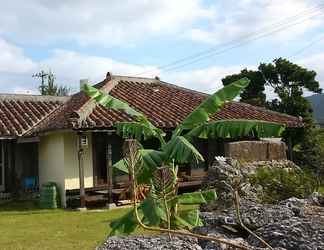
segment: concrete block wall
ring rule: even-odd
[[[234,159],[246,161],[250,162],[255,161],[281,160],[287,160],[286,150],[286,146],[284,142],[271,140],[261,140],[259,141],[249,141],[229,142],[225,142],[224,147],[224,151],[225,157],[230,157]]]

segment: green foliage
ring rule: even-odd
[[[321,93],[322,89],[320,89],[319,82],[315,80],[316,72],[302,67],[287,60],[282,58],[279,58],[268,64],[261,63],[258,69],[262,74],[266,80],[267,85],[271,86],[280,99],[273,100],[269,105],[274,110],[292,115],[306,117],[310,110],[310,103],[303,97],[304,89],[312,92]]]
[[[217,197],[214,190],[209,190],[202,192],[187,193],[179,195],[177,195],[177,168],[175,167],[166,166],[155,170],[151,182],[151,188],[148,197],[139,205],[138,210],[140,212],[141,218],[140,218],[146,225],[174,229],[191,229],[197,226],[201,226],[202,222],[199,216],[199,211],[197,205],[206,204],[211,201],[215,201]],[[112,229],[111,235],[129,234],[137,228],[138,224],[135,218],[134,210],[133,210],[119,220],[113,221],[110,225]],[[177,209],[180,205],[183,209],[181,210]]]
[[[318,184],[315,179],[314,176],[299,169],[286,169],[265,167],[257,169],[256,173],[250,176],[250,181],[252,185],[262,185],[262,194],[260,194],[260,198],[263,202],[268,203],[274,203],[291,197],[304,198],[308,196],[313,193],[316,189]]]
[[[185,137],[181,136],[174,136],[169,142],[162,146],[162,149],[164,153],[169,161],[174,161],[180,164],[194,162],[204,161],[203,157],[199,152]]]
[[[233,100],[243,89],[247,87],[249,83],[249,79],[245,78],[242,78],[228,85],[216,92],[205,100],[192,112],[181,122],[175,131],[179,134],[182,130],[186,129],[188,130],[192,129],[209,121],[210,116],[214,114],[220,110],[223,106],[225,102]]]
[[[163,137],[165,134],[163,131],[155,127],[150,123],[146,120],[143,120],[139,122],[120,122],[116,124],[117,132],[120,135],[124,138],[133,138],[142,141],[142,139],[146,140],[150,138],[154,137],[159,139],[161,143],[165,143]]]
[[[136,172],[137,182],[141,184],[144,183],[148,183],[148,182],[153,176],[153,172],[160,167],[163,163],[165,158],[165,154],[163,152],[155,150],[147,149],[139,149],[137,153],[136,160],[137,167],[136,165],[137,173]],[[125,173],[129,174],[129,170],[127,164],[127,160],[124,158],[114,164],[113,167]]]
[[[294,159],[302,168],[313,172],[317,178],[319,182],[324,184],[324,150],[323,132],[318,128],[313,125],[308,124],[303,135],[303,141],[294,147]]]
[[[135,110],[126,103],[87,85],[84,87],[84,91],[92,98],[105,107],[123,111],[134,118],[135,122],[125,122],[116,124],[117,132],[125,138],[134,138],[138,140],[135,144],[133,140],[125,140],[129,146],[124,150],[125,157],[114,165],[118,169],[130,174],[133,184],[136,188],[137,183],[145,183],[150,185],[150,193],[138,207],[141,216],[139,220],[147,225],[173,229],[190,229],[196,226],[202,225],[197,208],[192,208],[193,205],[205,204],[216,199],[216,194],[214,190],[177,195],[177,165],[179,164],[203,161],[203,157],[188,139],[195,137],[209,138],[213,135],[222,138],[242,137],[247,135],[260,136],[265,135],[269,136],[278,135],[283,129],[281,125],[265,122],[243,120],[221,121],[208,124],[210,117],[220,110],[225,102],[233,100],[249,83],[248,79],[244,78],[228,85],[207,98],[191,113],[178,126],[173,132],[171,139],[167,143],[164,139],[165,135],[160,129],[153,126],[145,116]],[[136,229],[138,221],[134,220],[137,210],[135,205],[134,210],[121,219],[111,224],[113,229],[112,234],[129,233]],[[138,141],[147,138],[157,137],[161,144],[159,150],[144,150]],[[192,207],[185,211],[178,211],[179,205]]]
[[[241,101],[263,106],[265,105],[271,109],[280,112],[296,116],[309,117],[310,110],[311,108],[309,102],[304,97],[304,90],[316,93],[321,93],[322,91],[318,81],[316,81],[316,72],[302,67],[283,58],[279,58],[270,63],[261,63],[256,71],[244,69],[238,74],[226,76],[222,81],[225,86],[237,79],[243,77],[248,77],[251,81],[250,85],[241,93]],[[265,104],[265,96],[263,92],[266,86],[271,87],[278,97]]]
[[[241,101],[247,103],[258,106],[265,106],[266,100],[266,96],[264,92],[266,83],[265,80],[260,71],[255,71],[251,70],[243,69],[240,73],[226,76],[226,77],[222,79],[223,85],[225,86],[235,81],[244,77],[248,78],[250,80],[250,84],[244,90],[241,94],[240,97],[241,97]]]
[[[113,109],[122,111],[128,114],[137,118],[140,117],[145,117],[140,113],[138,112],[127,104],[127,103],[120,100],[93,87],[87,84],[86,84],[82,86],[84,92],[90,97],[94,99],[98,103],[105,107]]]
[[[69,95],[70,91],[71,91],[69,87],[65,86],[62,86],[55,84],[55,76],[53,72],[49,71],[50,72],[44,72],[43,70],[38,73],[33,75],[33,77],[41,78],[41,83],[39,87],[39,92],[40,90],[41,95],[60,96],[65,96]],[[47,81],[46,83],[44,82]]]
[[[222,120],[204,124],[193,129],[186,135],[188,138],[192,137],[196,137],[204,139],[211,138],[223,138],[221,139],[230,138],[250,137],[254,138],[271,137],[276,137],[280,136],[284,129],[284,126],[280,124],[261,121],[255,120],[240,120]]]
[[[223,79],[223,84],[226,85],[230,82],[240,77],[248,77],[251,81],[250,85],[241,93],[241,101],[255,104],[254,101],[256,100],[272,110],[284,113],[298,117],[302,117],[305,127],[297,129],[288,129],[283,133],[283,137],[286,141],[290,139],[295,150],[294,157],[294,161],[302,166],[311,170],[316,173],[318,177],[323,179],[324,165],[323,161],[324,155],[320,141],[314,130],[314,123],[311,105],[304,95],[305,91],[316,93],[322,93],[319,83],[316,79],[316,72],[302,67],[283,58],[279,58],[270,63],[261,63],[256,71],[252,71],[245,69],[238,74],[228,76]],[[264,94],[264,86],[269,86],[278,97],[265,103],[263,102]]]
[[[117,133],[124,138],[129,138],[131,137],[140,140],[144,137],[144,140],[154,137],[158,138],[163,145],[165,133],[162,130],[157,128],[141,113],[137,111],[130,106],[125,102],[120,100],[93,87],[89,85],[85,84],[82,90],[89,96],[94,99],[98,103],[105,107],[117,110],[122,111],[136,119],[132,122],[121,122],[116,124],[117,129]]]
[[[318,128],[316,132],[316,137],[318,138],[320,147],[323,152],[324,152],[324,129],[322,128]]]

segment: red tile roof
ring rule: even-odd
[[[209,95],[203,93],[191,90],[174,85],[155,79],[118,76],[111,76],[94,86],[105,92],[109,92],[113,96],[129,103],[132,107],[146,115],[154,125],[163,128],[174,128],[196,107]],[[17,105],[17,111],[7,111],[7,116],[16,117],[16,120],[12,118],[12,123],[8,125],[7,134],[13,133],[17,135],[30,135],[34,133],[64,129],[98,129],[111,128],[115,122],[122,121],[132,121],[131,117],[124,113],[106,108],[97,104],[83,93],[79,92],[63,102],[42,102],[42,106],[48,107],[48,111],[44,117],[32,122],[31,118],[36,111],[32,111],[26,108],[19,109]],[[302,122],[298,118],[242,103],[236,102],[231,102],[226,104],[222,110],[212,118],[216,120],[231,119],[240,119],[263,120],[285,124],[289,127],[298,127],[302,126]],[[6,118],[2,118],[0,112],[0,132],[2,124],[6,122]],[[12,131],[12,127],[21,129],[18,131]],[[19,111],[25,115],[15,115]],[[0,106],[4,103],[0,101]]]
[[[40,96],[26,95],[0,94],[0,137],[12,137],[21,136],[28,132],[38,124],[45,118],[54,111],[65,102],[69,98],[65,97],[58,97]]]

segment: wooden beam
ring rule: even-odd
[[[112,204],[113,202],[112,195],[113,183],[113,179],[112,158],[112,150],[111,139],[110,137],[112,133],[111,132],[107,132],[107,150],[106,154],[107,170],[107,176],[108,194],[108,204]]]
[[[17,139],[17,143],[19,144],[24,143],[34,143],[38,142],[36,143],[40,142],[40,138],[38,137],[21,137]]]
[[[84,171],[83,156],[84,152],[81,141],[82,141],[82,136],[83,136],[82,132],[80,133],[78,133],[78,154],[79,172],[79,177],[80,195],[80,207],[83,208],[85,207],[85,194],[84,177]]]

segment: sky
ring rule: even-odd
[[[13,0],[2,2],[0,12],[0,93],[38,94],[39,80],[31,76],[41,70],[52,70],[55,74],[57,83],[68,86],[75,92],[79,90],[79,80],[87,78],[93,84],[103,79],[108,71],[112,74],[149,77],[159,76],[162,80],[207,93],[212,93],[222,86],[221,79],[229,74],[238,73],[242,68],[256,69],[260,62],[268,63],[276,58],[283,57],[317,72],[317,79],[324,89],[324,0],[221,0],[217,1],[207,0],[91,0],[69,0],[63,1],[41,0]],[[271,98],[272,92],[267,89],[267,93]]]

